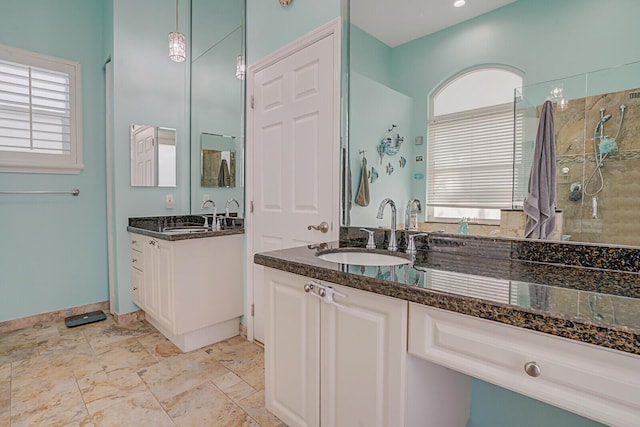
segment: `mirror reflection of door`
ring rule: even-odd
[[[131,154],[130,158],[131,168],[131,186],[176,187],[176,157],[177,133],[176,129],[150,125],[131,124],[130,133]]]
[[[131,186],[156,186],[155,155],[156,139],[154,127],[145,125],[132,125],[131,136]]]

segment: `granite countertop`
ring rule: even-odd
[[[325,261],[316,257],[317,253],[352,246],[352,243],[332,242],[256,254],[254,260],[257,264],[305,276],[459,313],[558,336],[625,352],[640,355],[640,274],[636,273],[525,261],[507,256],[497,256],[497,252],[478,251],[474,254],[420,249],[413,264],[388,267],[347,265]]]
[[[221,230],[199,230],[195,231],[183,230],[164,231],[168,227],[203,226],[204,222],[203,216],[208,217],[208,224],[212,224],[212,215],[184,215],[182,216],[169,216],[129,218],[129,224],[127,227],[127,231],[164,240],[174,241],[232,235],[245,233],[243,219],[235,217],[223,218],[223,224]]]

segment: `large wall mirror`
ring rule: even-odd
[[[557,205],[562,212],[561,229],[554,238],[576,242],[640,246],[640,228],[635,217],[640,208],[640,136],[640,57],[636,46],[640,30],[634,19],[640,14],[640,2],[585,0],[542,1],[538,0],[497,0],[467,3],[463,8],[453,8],[453,0],[438,6],[422,1],[349,0],[349,62],[348,161],[352,177],[350,203],[343,221],[349,226],[388,227],[388,220],[376,220],[376,211],[383,198],[391,197],[398,207],[398,224],[404,223],[405,206],[412,197],[421,200],[424,210],[419,216],[420,230],[458,232],[464,215],[469,225],[460,232],[494,236],[523,237],[522,199],[526,190],[541,105],[551,99],[555,118]],[[478,123],[498,88],[487,80],[459,85],[450,98],[455,104],[435,112],[433,99],[455,81],[477,69],[507,70],[524,81],[497,107],[505,107],[506,146],[514,153],[501,173],[497,165],[504,160],[496,147],[505,142],[494,122],[484,130],[468,127],[469,135],[450,129],[462,116],[459,106],[463,102],[471,106],[464,110]],[[474,150],[484,164],[474,179],[455,189],[455,178],[430,175],[436,168],[462,161]],[[486,184],[495,182],[492,173],[510,181],[506,201],[500,202],[498,216],[483,218],[485,206],[493,207],[495,196]],[[436,217],[433,206],[455,207],[481,186],[480,197],[486,197],[478,209]],[[427,189],[436,178],[450,184],[451,191],[437,199]],[[432,151],[434,138],[451,141],[451,147],[464,153],[454,156],[450,150]],[[368,203],[356,203],[360,181],[366,179],[369,187]],[[602,29],[602,17],[616,24],[615,38]],[[470,162],[453,166],[470,168]]]
[[[131,186],[160,187],[176,187],[176,148],[177,138],[176,129],[168,128],[154,125],[132,124],[130,128],[130,148],[131,182]]]
[[[228,200],[235,199],[240,203],[238,216],[243,216],[244,208],[244,141],[243,117],[244,111],[244,1],[210,0],[192,0],[191,69],[191,213],[196,214],[202,213],[201,206],[203,200],[210,199],[214,201],[218,212],[223,210]]]

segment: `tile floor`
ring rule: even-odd
[[[49,324],[0,334],[0,427],[45,426],[79,427],[84,426],[251,426],[285,426],[264,408],[264,370],[263,351],[259,346],[237,337],[188,353],[183,353],[145,321],[119,326],[109,317],[104,321],[69,329],[62,323]]]

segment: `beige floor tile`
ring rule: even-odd
[[[9,380],[0,381],[0,426],[10,425],[11,403],[11,384]]]
[[[171,419],[162,408],[150,392],[137,394],[130,398],[126,399],[93,414],[80,421],[80,427],[131,427],[152,426],[154,427],[175,426]]]
[[[139,394],[149,393],[147,388],[139,376],[135,373],[129,373],[122,375],[118,375],[119,370],[114,373],[108,373],[104,372],[90,377],[86,377],[78,380],[78,384],[89,414],[94,414],[120,402],[134,397]]]
[[[14,362],[22,360],[26,358],[32,357],[38,354],[37,345],[37,332],[32,328],[4,333],[0,337],[0,365]]]
[[[92,355],[94,351],[87,341],[82,331],[74,331],[74,333],[64,334],[65,335],[53,334],[46,336],[38,336],[38,349],[40,355],[49,353],[73,355],[77,354]]]
[[[158,360],[169,357],[182,354],[181,350],[159,332],[155,332],[138,337],[138,341]]]
[[[241,426],[257,426],[257,424],[238,406],[216,387],[211,382],[205,382],[196,388],[186,391],[168,400],[164,405],[168,413],[178,426],[226,426],[230,427]]]
[[[141,345],[136,338],[127,338],[129,339],[120,340],[104,346],[100,348],[100,352],[96,357],[105,372],[123,371],[121,373],[133,373],[158,363],[156,359]]]
[[[29,383],[38,382],[45,379],[64,378],[71,378],[77,370],[82,368],[96,359],[91,355],[74,355],[72,356],[61,353],[57,354],[46,354],[37,356],[17,362],[12,364],[12,380],[15,387],[21,387]]]
[[[74,376],[66,377],[51,377],[44,378],[39,381],[31,381],[21,386],[14,386],[11,395],[11,427],[28,426],[42,426],[65,425],[84,418],[88,415]]]
[[[9,381],[11,378],[11,366],[10,362],[5,364],[0,364],[0,382]]]
[[[120,341],[126,340],[155,332],[146,322],[137,322],[125,325],[118,325],[114,323],[108,323],[100,322],[93,325],[88,325],[82,326],[85,335],[89,343],[97,353],[103,352],[105,347],[109,347]]]
[[[224,393],[231,398],[234,402],[238,402],[243,399],[257,392],[257,390],[245,382],[241,381],[236,384],[229,387],[223,390]]]
[[[269,412],[268,412],[264,406],[265,397],[264,395],[264,391],[259,391],[238,402],[241,408],[245,410],[261,427],[280,427],[284,425],[279,419]]]
[[[162,404],[170,399],[207,381],[211,381],[216,380],[229,372],[225,367],[202,351],[192,352],[168,358],[154,365],[140,371],[139,374],[151,391]]]
[[[280,421],[264,409],[264,361],[262,349],[240,337],[235,338],[185,354],[146,322],[137,322],[123,326],[117,325],[109,315],[107,320],[69,329],[63,322],[42,324],[32,328],[0,334],[0,427],[38,426],[86,427],[133,426],[280,426]]]

